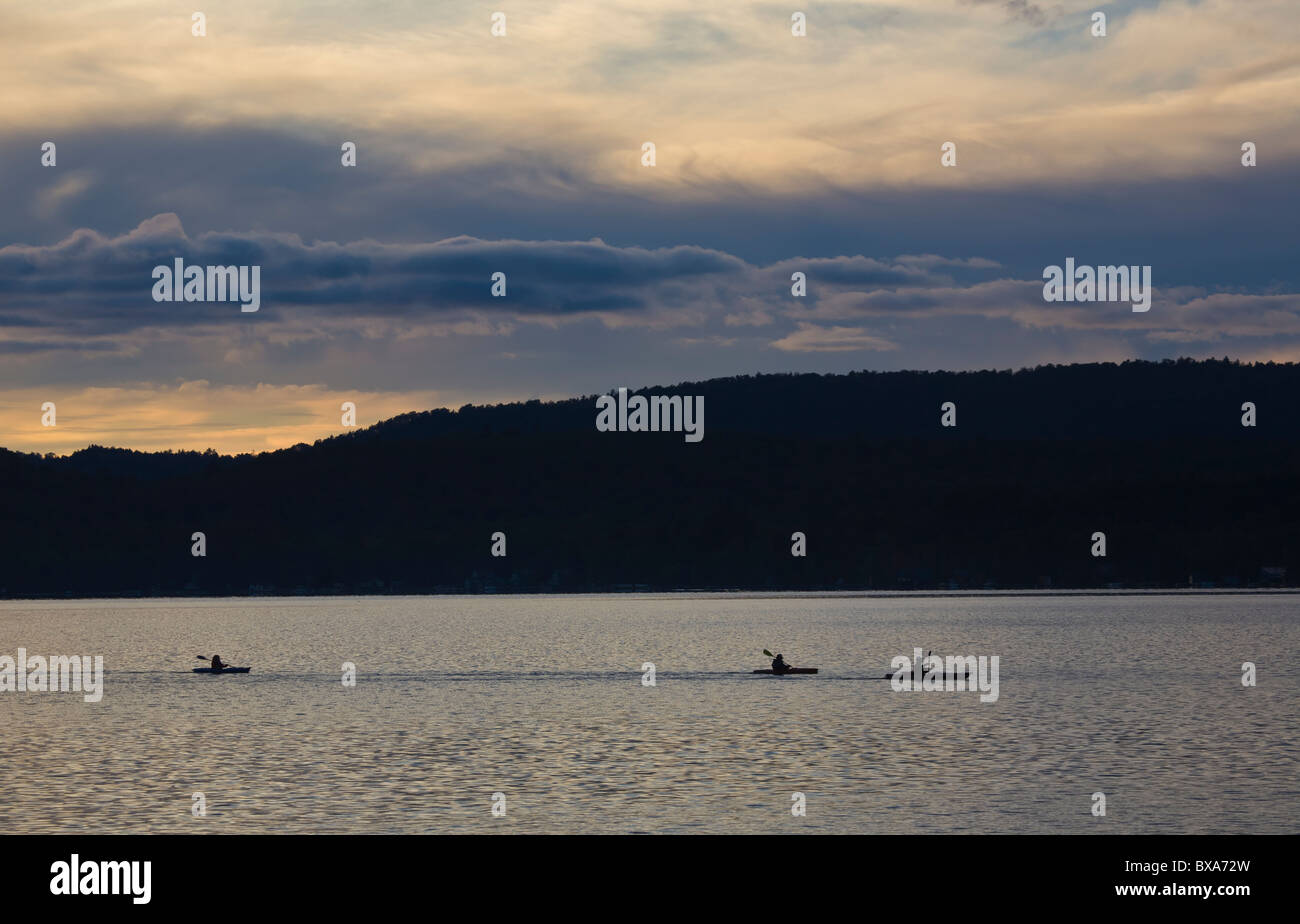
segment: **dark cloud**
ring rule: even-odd
[[[316,318],[434,317],[468,309],[500,313],[561,315],[597,312],[623,312],[654,308],[660,288],[707,276],[714,282],[753,273],[753,268],[735,256],[689,245],[667,248],[613,247],[600,241],[487,241],[463,236],[420,244],[305,242],[295,234],[209,232],[190,237],[174,213],[151,217],[129,233],[112,238],[86,228],[51,246],[13,245],[0,249],[0,286],[10,315],[23,326],[42,326],[67,332],[96,321],[92,327],[120,332],[158,325],[173,327],[214,323],[241,313],[229,303],[153,301],[153,269],[181,259],[186,266],[259,266],[261,291],[258,320],[280,320],[291,307],[310,307]],[[490,294],[494,273],[506,274],[506,297]]]
[[[692,202],[597,186],[583,167],[534,152],[499,150],[434,171],[413,169],[403,157],[409,139],[361,137],[361,168],[339,167],[337,139],[231,126],[209,133],[147,127],[60,136],[60,168],[39,168],[31,139],[0,139],[0,342],[7,344],[0,383],[175,381],[197,377],[234,384],[319,382],[380,390],[453,386],[478,399],[580,393],[623,383],[658,383],[760,370],[1014,366],[1037,362],[1175,356],[1231,344],[1254,356],[1294,350],[1297,312],[1290,302],[1267,302],[1262,295],[1300,291],[1293,216],[1300,208],[1300,171],[1285,163],[1209,176],[1088,184],[1064,176],[1055,184],[993,189],[823,189],[812,179],[788,193],[743,191]],[[1036,297],[1042,267],[1069,256],[1083,263],[1150,263],[1156,267],[1157,304],[1146,318],[1109,307],[1047,307]],[[153,303],[151,268],[176,256],[191,264],[262,264],[262,309],[245,315],[235,305]],[[84,190],[45,210],[41,199],[65,164],[90,178]],[[791,298],[789,275],[796,270],[809,274],[808,299]],[[508,273],[509,297],[491,299],[488,280],[496,270]]]
[[[0,146],[6,183],[0,184],[0,243],[56,244],[80,228],[94,228],[109,236],[125,234],[153,215],[175,211],[191,229],[272,229],[295,232],[304,241],[435,241],[455,238],[584,241],[598,238],[616,247],[668,248],[684,244],[733,255],[753,264],[774,264],[798,255],[813,259],[850,254],[936,254],[987,259],[1025,277],[1068,254],[1095,262],[1141,261],[1161,265],[1164,279],[1184,284],[1300,287],[1292,216],[1300,210],[1300,168],[1283,162],[1203,176],[1085,183],[1063,175],[1055,183],[1009,188],[882,189],[868,192],[822,188],[810,177],[787,193],[744,191],[698,201],[679,201],[603,187],[586,179],[581,165],[533,152],[496,150],[434,171],[417,171],[402,158],[416,143],[404,137],[359,137],[361,167],[339,167],[337,139],[231,126],[220,131],[183,133],[152,126],[146,129],[89,132],[60,137],[60,164],[94,173],[91,186],[50,213],[40,209],[41,194],[65,167],[42,168],[31,152],[39,139],[4,137]],[[342,278],[356,273],[345,261],[333,269]],[[954,267],[906,266],[950,274]]]
[[[1035,26],[1041,26],[1047,22],[1048,16],[1046,12],[1042,7],[1027,0],[962,0],[963,4],[982,5],[996,4],[1002,7],[1010,19],[1022,21]]]
[[[187,233],[177,215],[154,216],[125,234],[110,236],[85,228],[47,246],[11,245],[0,249],[0,285],[10,326],[25,334],[10,340],[10,352],[131,350],[161,338],[203,357],[275,353],[285,361],[306,365],[342,343],[355,350],[366,340],[393,345],[419,333],[513,340],[523,325],[567,326],[584,317],[606,328],[641,328],[645,338],[669,341],[690,328],[692,345],[714,343],[724,352],[742,339],[781,345],[782,351],[869,348],[882,343],[898,351],[906,340],[861,325],[918,324],[917,335],[944,339],[951,317],[1009,321],[1033,330],[1097,330],[1169,343],[1274,334],[1287,341],[1300,334],[1300,297],[1278,289],[1221,291],[1166,283],[1158,264],[1151,312],[1134,312],[1125,304],[1046,304],[1042,298],[1041,264],[1028,278],[1018,278],[992,260],[924,254],[884,258],[861,255],[791,258],[762,266],[722,251],[690,245],[657,248],[615,246],[602,241],[484,240],[466,236],[416,243],[306,241],[294,234],[259,231]],[[246,315],[233,300],[223,302],[155,302],[153,266],[171,267],[178,257],[188,266],[259,266],[261,310]],[[796,299],[789,289],[795,272],[806,274],[807,296]],[[506,297],[491,295],[494,273],[506,274]]]

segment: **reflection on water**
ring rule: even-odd
[[[664,595],[581,597],[331,598],[0,603],[0,654],[102,654],[106,673],[104,700],[88,705],[76,694],[0,693],[0,824],[7,833],[42,832],[1135,832],[1295,832],[1299,830],[1297,596],[1247,596],[858,598]],[[939,653],[1001,656],[1000,699],[981,705],[977,693],[899,693],[881,678],[893,657],[919,645]],[[765,646],[822,673],[795,677],[752,676]],[[246,676],[193,675],[196,653],[254,667]],[[1259,686],[1241,687],[1241,663],[1259,664]],[[791,817],[791,793],[807,794],[807,817]],[[1107,817],[1091,816],[1092,792],[1107,793]],[[208,816],[191,817],[191,796],[205,792]],[[340,683],[345,660],[358,666],[355,689]],[[641,685],[643,661],[656,664],[658,686]],[[507,817],[491,817],[491,798],[506,793]]]

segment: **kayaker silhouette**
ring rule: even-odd
[[[214,672],[218,672],[222,670],[227,666],[221,660],[219,655],[214,655],[211,660],[211,665]]]
[[[782,673],[788,671],[791,667],[784,661],[783,654],[778,653],[772,662],[772,668],[775,673]]]

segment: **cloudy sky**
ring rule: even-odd
[[[1141,0],[1100,5],[1063,0],[946,0],[703,4],[681,0],[503,0],[487,5],[430,2],[194,2],[206,16],[206,36],[193,36],[191,11],[169,3],[0,3],[0,440],[8,449],[65,452],[90,444],[260,452],[341,431],[339,404],[356,401],[361,426],[409,409],[590,393],[758,371],[1011,368],[1045,363],[1181,356],[1300,360],[1300,21],[1294,0]],[[1085,264],[1152,265],[1152,310],[1135,314],[1126,303],[1044,303],[1042,268],[1069,258]],[[187,263],[261,266],[261,310],[247,314],[231,303],[154,302],[152,268],[180,257]],[[1108,14],[1106,38],[1090,35],[1092,11]],[[791,273],[807,273],[807,297],[791,296]],[[41,404],[56,402],[57,427],[41,427]],[[790,35],[794,10],[807,14],[807,37]],[[357,143],[357,167],[340,164],[343,142]],[[1242,167],[1244,141],[1257,145],[1258,167]],[[957,166],[941,166],[941,144],[956,144]],[[491,13],[506,13],[506,36],[491,35]],[[507,296],[490,295],[494,272],[506,273]],[[41,166],[44,142],[56,143],[56,166]],[[642,143],[656,144],[656,165],[642,166]]]

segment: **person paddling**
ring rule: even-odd
[[[788,674],[818,674],[818,668],[796,668],[786,662],[783,654],[774,654],[766,648],[761,651],[765,656],[772,659],[770,669],[761,669],[752,671],[753,674],[759,674],[781,676]]]
[[[213,672],[219,672],[227,666],[222,661],[219,655],[214,655],[211,659],[211,664]]]

